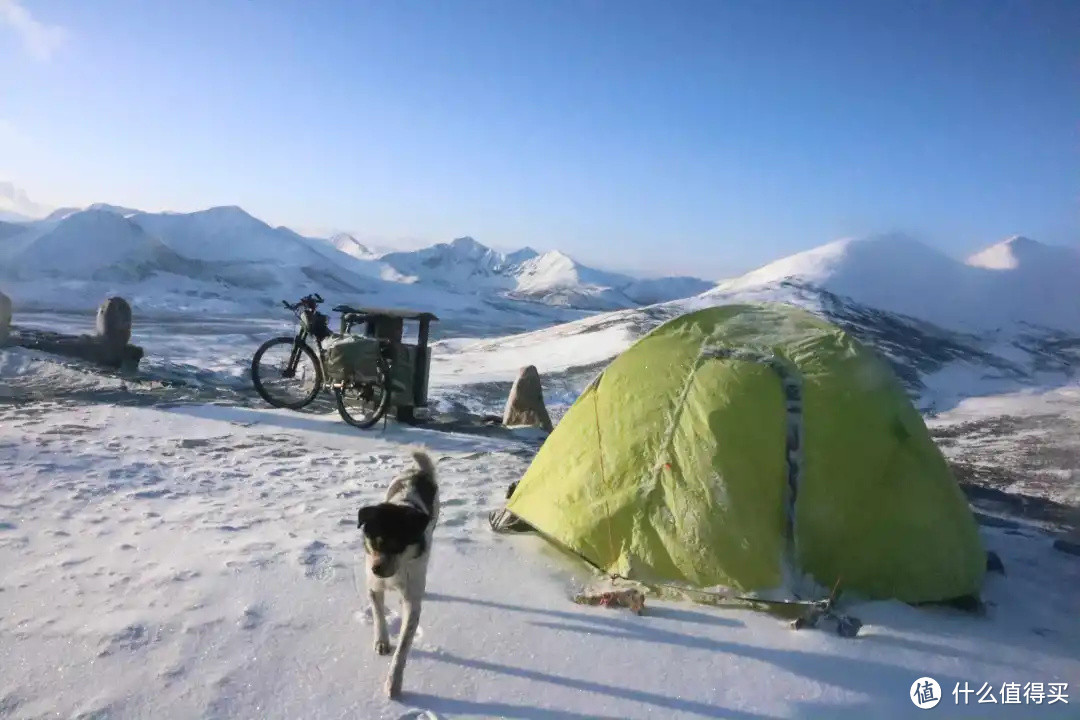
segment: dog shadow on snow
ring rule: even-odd
[[[663,606],[652,607],[641,619],[543,609],[432,592],[426,599],[438,603],[466,603],[538,617],[529,624],[554,631],[602,634],[621,639],[664,644],[717,653],[717,663],[722,663],[722,653],[760,660],[817,683],[875,697],[870,704],[837,706],[793,700],[789,706],[796,717],[860,717],[911,708],[905,693],[917,675],[911,669],[874,659],[792,649],[770,649],[733,641],[676,632],[658,626],[655,620],[674,620],[706,626],[734,628],[744,627],[744,622],[693,610]],[[730,718],[734,720],[761,720],[772,717],[684,698],[524,668],[479,658],[464,657],[447,652],[414,649],[415,656],[482,672],[494,673],[597,695],[640,703],[662,711],[713,718]],[[458,699],[406,692],[406,702],[424,705],[436,712],[489,715],[520,720],[547,720],[555,718],[613,718],[594,713],[580,715],[557,709]],[[963,678],[935,676],[943,688],[950,688]],[[866,642],[858,639],[841,642]]]

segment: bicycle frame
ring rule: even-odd
[[[310,325],[309,314],[314,312],[306,309],[298,313],[300,324],[295,335],[293,348],[283,376],[287,378],[293,378],[300,359],[302,345],[308,344],[308,338],[313,337],[317,356],[321,364],[326,359],[320,339],[309,330]]]
[[[282,374],[286,378],[290,379],[294,377],[300,358],[303,346],[308,344],[308,338],[313,336],[317,360],[321,365],[325,360],[325,354],[322,345],[322,339],[330,335],[327,316],[319,314],[317,308],[324,299],[317,293],[303,297],[299,302],[292,304],[282,300],[282,305],[287,309],[292,310],[299,320],[299,326],[294,337],[293,346],[288,362]],[[321,318],[322,331],[321,335],[314,323]]]

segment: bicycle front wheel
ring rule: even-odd
[[[253,384],[257,392],[266,402],[275,407],[297,410],[309,405],[320,392],[323,382],[320,365],[312,349],[305,343],[298,343],[294,337],[278,337],[265,342],[256,352],[252,360],[251,373]]]

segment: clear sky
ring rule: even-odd
[[[891,231],[906,231],[957,256],[1018,232],[1052,244],[1080,242],[1080,2],[1069,0],[843,0],[709,0],[701,2],[577,0],[0,0],[0,179],[14,181],[38,201],[58,206],[102,201],[152,210],[237,204],[274,225],[349,229],[369,239],[433,242],[468,234],[493,247],[559,249],[600,266],[718,277],[841,237]]]

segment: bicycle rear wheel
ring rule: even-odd
[[[253,384],[257,392],[266,402],[275,407],[297,410],[309,405],[320,392],[323,382],[321,368],[314,352],[306,343],[297,343],[294,337],[279,337],[267,341],[256,352],[251,363],[251,373]]]
[[[370,381],[348,382],[334,387],[338,412],[348,424],[361,429],[367,429],[375,425],[389,410],[391,398],[391,390],[387,368],[384,362],[380,360],[377,367],[377,377]]]

